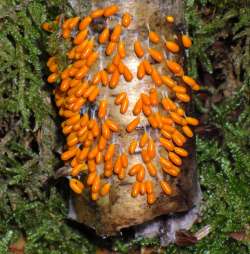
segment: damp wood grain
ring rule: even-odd
[[[134,182],[133,177],[128,177],[121,181],[114,177],[112,179],[112,186],[109,195],[94,202],[90,200],[88,192],[81,195],[72,194],[72,202],[76,215],[76,221],[84,224],[93,229],[100,235],[107,236],[116,234],[119,230],[153,220],[158,216],[186,211],[192,207],[197,190],[197,179],[195,149],[195,140],[193,138],[188,140],[184,147],[189,152],[189,156],[183,160],[183,164],[181,167],[181,174],[176,178],[165,176],[164,177],[169,180],[173,188],[173,196],[168,196],[164,195],[160,187],[159,181],[155,180],[154,184],[155,186],[156,201],[152,206],[147,203],[145,195],[134,198],[131,197],[131,187]],[[139,59],[135,57],[133,46],[133,42],[138,38],[143,44],[148,46],[148,27],[167,39],[173,39],[176,33],[176,26],[182,26],[184,22],[183,1],[179,0],[175,1],[167,0],[149,0],[105,1],[91,0],[92,9],[109,5],[116,3],[119,7],[119,17],[125,12],[130,13],[133,17],[131,25],[124,32],[121,39],[125,42],[127,55],[124,61],[132,72],[134,77],[136,77],[137,67]],[[119,124],[122,130],[115,138],[115,142],[125,149],[127,149],[130,142],[133,138],[137,139],[143,132],[148,123],[145,117],[141,115],[141,129],[128,135],[125,129],[127,125],[134,117],[132,112],[133,106],[142,92],[152,85],[151,77],[145,77],[142,82],[135,78],[129,84],[122,78],[115,89],[111,89],[103,87],[100,94],[103,95],[97,101],[104,97],[107,99],[109,107],[108,115]],[[128,113],[121,115],[119,107],[114,105],[114,100],[116,95],[124,91],[128,94],[129,104]],[[102,66],[106,66],[111,60],[102,53],[100,61],[94,68],[96,72]],[[141,162],[141,157],[139,153],[129,157],[129,168],[136,163]],[[165,15],[171,15],[175,17],[175,26],[166,26]],[[185,60],[183,51],[174,59],[184,64]],[[102,22],[99,24],[93,24],[91,28],[100,33],[102,26]],[[186,109],[187,114],[192,115],[192,106],[189,105]],[[173,58],[173,54],[170,54],[166,57]],[[165,67],[163,72],[167,73]],[[156,165],[159,169],[161,165]],[[157,90],[165,89],[162,87]]]

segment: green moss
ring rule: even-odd
[[[215,64],[213,42],[220,40],[227,40],[234,48],[238,43],[242,46],[240,53],[237,57],[237,61],[240,62],[241,75],[237,75],[237,81],[242,84],[233,92],[233,96],[229,98],[225,98],[218,103],[212,103],[210,108],[196,97],[196,108],[201,115],[206,114],[206,122],[208,125],[215,126],[218,131],[216,136],[212,134],[205,136],[197,137],[197,148],[198,168],[200,176],[200,182],[203,194],[202,209],[202,222],[192,227],[194,232],[206,225],[211,225],[212,229],[210,234],[199,242],[194,246],[183,248],[172,246],[167,249],[165,253],[209,253],[214,254],[249,253],[250,249],[249,242],[237,241],[229,237],[230,232],[246,231],[246,236],[250,234],[249,230],[247,226],[250,220],[249,212],[250,206],[250,200],[248,195],[250,175],[250,154],[249,150],[250,144],[249,134],[250,120],[250,101],[249,97],[250,87],[249,71],[250,69],[249,46],[247,36],[249,36],[250,29],[249,7],[247,10],[245,1],[187,1],[186,19],[189,25],[189,30],[193,39],[193,47],[190,51],[189,64],[189,73],[194,76],[198,76],[197,69],[197,64],[202,64],[203,69],[214,74],[213,61]],[[203,86],[202,89],[212,91],[215,95],[219,90],[212,90],[208,87]],[[211,14],[204,15],[209,10]]]
[[[1,127],[0,158],[0,254],[8,253],[9,244],[16,242],[22,235],[26,240],[25,253],[94,253],[94,246],[73,228],[69,226],[66,220],[67,210],[64,200],[50,180],[59,164],[56,152],[59,141],[56,114],[50,100],[50,89],[45,82],[47,74],[46,63],[46,33],[40,29],[40,25],[49,17],[54,17],[59,13],[67,12],[72,15],[72,8],[67,5],[67,1],[8,1],[1,1],[0,44],[1,49],[0,56],[0,81],[1,85],[0,92],[0,119]]]

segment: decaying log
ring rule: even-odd
[[[151,221],[160,216],[187,211],[193,207],[198,192],[195,151],[195,139],[193,138],[186,143],[184,148],[188,150],[189,156],[183,160],[182,170],[180,175],[176,178],[163,175],[171,184],[174,194],[171,196],[164,195],[157,180],[154,183],[155,187],[156,201],[153,205],[148,205],[145,196],[131,197],[131,186],[134,182],[133,177],[127,177],[122,181],[118,180],[116,176],[112,178],[112,186],[109,195],[94,202],[90,200],[88,191],[86,190],[83,195],[77,195],[73,193],[71,203],[76,215],[70,216],[79,223],[83,223],[92,228],[100,235],[105,236],[114,235],[121,229]],[[127,55],[124,61],[131,71],[135,77],[139,60],[134,56],[133,42],[138,38],[144,45],[148,45],[148,27],[167,39],[172,39],[176,34],[176,25],[183,24],[183,1],[179,0],[128,0],[124,1],[112,0],[91,0],[92,9],[109,5],[114,3],[119,5],[120,10],[118,16],[120,17],[125,11],[130,13],[133,17],[130,27],[124,31],[123,39],[126,46]],[[130,140],[134,138],[138,139],[138,134],[142,134],[148,123],[144,116],[141,116],[141,128],[129,135],[125,130],[127,125],[134,117],[132,113],[133,106],[142,92],[152,85],[151,77],[147,77],[141,81],[134,78],[132,82],[128,83],[121,79],[118,86],[114,89],[102,88],[101,95],[107,98],[109,105],[114,105],[114,98],[119,92],[127,91],[130,103],[128,111],[125,115],[121,115],[117,106],[109,107],[109,114],[110,118],[119,123],[123,131],[116,135],[113,141],[122,148],[127,148]],[[103,20],[99,18],[90,28],[96,32],[100,32],[105,25]],[[96,64],[93,73],[100,68],[100,65],[105,66],[110,62],[110,58],[105,57],[105,53],[102,53],[100,62]],[[129,168],[134,164],[142,161],[139,153],[129,157]],[[166,26],[165,15],[173,15],[175,18],[175,26]],[[174,57],[179,62],[184,63],[184,51]],[[192,110],[190,106],[185,107],[187,114],[192,115]],[[167,73],[167,69],[162,66],[161,73]],[[173,58],[173,54],[167,54],[167,58]],[[163,86],[157,91],[164,90]],[[112,27],[112,20],[109,25]],[[162,47],[162,45],[153,47]]]

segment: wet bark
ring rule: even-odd
[[[140,224],[154,219],[158,216],[186,211],[192,207],[197,193],[197,180],[195,150],[195,138],[188,140],[184,148],[188,150],[189,156],[183,160],[181,175],[175,178],[166,175],[162,176],[170,182],[174,192],[172,196],[168,196],[163,194],[158,181],[153,179],[155,187],[156,201],[153,205],[148,205],[145,195],[134,198],[131,197],[131,187],[134,182],[134,177],[127,176],[124,180],[120,181],[117,177],[112,177],[111,181],[112,185],[109,195],[94,202],[90,200],[88,191],[86,190],[83,195],[76,195],[72,193],[72,203],[75,213],[75,220],[92,228],[100,235],[114,235],[121,229]],[[143,0],[111,1],[91,0],[92,9],[109,5],[115,3],[119,5],[120,10],[118,16],[120,17],[126,11],[130,13],[133,17],[132,23],[128,29],[124,29],[124,34],[122,38],[126,45],[127,55],[124,61],[132,72],[134,77],[136,77],[137,67],[139,60],[134,56],[133,43],[138,38],[144,45],[148,45],[148,27],[167,39],[173,39],[176,35],[176,26],[166,26],[165,15],[173,15],[177,26],[183,24],[183,1],[179,0],[175,1],[167,0]],[[133,107],[141,92],[148,90],[148,87],[152,87],[152,81],[149,76],[140,81],[135,78],[129,84],[121,77],[119,84],[115,89],[111,89],[103,87],[101,93],[101,97],[105,96],[108,101],[109,106],[109,117],[118,123],[121,127],[122,131],[114,137],[115,143],[120,145],[120,150],[127,149],[130,141],[143,133],[148,124],[147,119],[141,115],[141,128],[129,135],[126,131],[126,126],[134,117],[132,111]],[[121,115],[119,111],[119,107],[114,106],[114,97],[122,91],[126,91],[129,97],[130,105],[128,111],[125,115]],[[106,66],[111,60],[103,53],[100,61],[95,67],[94,73],[102,66]],[[136,163],[141,162],[141,157],[139,153],[129,157],[129,168]],[[106,24],[99,20],[99,24],[92,24],[91,29],[100,33],[102,26]],[[179,62],[184,63],[184,53],[183,51],[174,58]],[[162,63],[157,68],[160,73],[167,73],[166,69]],[[192,115],[191,111],[191,106],[186,107],[187,115]],[[173,54],[167,54],[166,58],[173,58]],[[166,88],[162,87],[157,90],[162,91]],[[110,22],[110,26],[116,23],[114,18],[114,23]],[[153,47],[155,48],[162,47],[162,45]]]

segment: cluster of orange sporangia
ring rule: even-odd
[[[165,59],[164,50],[176,54],[183,48],[189,48],[192,43],[189,37],[185,35],[181,35],[181,41],[163,41],[163,51],[155,49],[153,45],[161,43],[163,39],[155,32],[150,30],[148,36],[151,47],[146,47],[141,41],[137,40],[133,44],[135,56],[140,60],[137,70],[137,74],[133,74],[123,61],[126,56],[126,46],[121,39],[122,31],[130,25],[132,18],[130,14],[124,13],[120,22],[113,27],[106,27],[95,40],[89,36],[91,29],[90,24],[96,19],[104,19],[109,20],[112,15],[118,16],[118,6],[114,5],[92,11],[89,16],[83,18],[75,17],[64,20],[59,30],[62,37],[72,43],[72,47],[67,54],[69,65],[63,70],[59,72],[58,59],[54,56],[50,57],[47,64],[52,73],[48,78],[49,83],[57,82],[58,86],[54,90],[56,104],[59,109],[59,114],[64,120],[62,124],[62,130],[66,137],[67,150],[61,154],[61,159],[71,165],[71,176],[69,182],[71,189],[76,193],[81,194],[87,185],[93,201],[109,193],[111,185],[111,177],[116,175],[120,181],[129,176],[135,178],[135,182],[132,187],[131,196],[135,197],[146,194],[148,204],[153,204],[155,200],[153,181],[158,180],[163,191],[167,195],[172,195],[172,189],[168,181],[163,177],[165,173],[170,177],[175,177],[179,175],[183,157],[188,156],[188,152],[182,147],[188,138],[194,137],[191,127],[198,125],[198,120],[187,115],[180,105],[191,101],[187,89],[199,90],[199,86],[194,79],[184,74],[183,68],[176,61]],[[152,84],[148,92],[141,93],[133,108],[134,119],[126,126],[127,134],[133,132],[140,123],[140,114],[144,114],[147,118],[149,125],[160,134],[159,140],[161,147],[166,149],[166,156],[159,155],[153,138],[147,130],[138,140],[133,139],[125,150],[121,154],[118,144],[113,143],[112,135],[121,131],[120,127],[108,114],[108,101],[100,96],[100,85],[112,89],[119,85],[119,81],[122,77],[128,82],[136,78],[141,81],[146,75],[152,78]],[[89,79],[89,71],[96,63],[100,55],[97,49],[101,45],[104,49],[106,57],[110,57],[111,63],[98,71]],[[125,91],[118,94],[115,99],[113,104],[120,106],[120,114],[126,114],[129,103],[129,96]],[[128,157],[134,154],[139,147],[141,152],[141,162],[128,168]],[[90,116],[86,110],[95,101],[99,103],[98,113]],[[156,90],[159,86],[164,86],[165,90],[175,95],[174,100]],[[163,62],[166,68],[173,75],[161,74],[156,67]],[[173,16],[166,16],[167,26],[174,22]],[[161,169],[155,167],[157,161]],[[43,24],[46,29],[51,26]],[[162,174],[157,174],[160,169]]]

